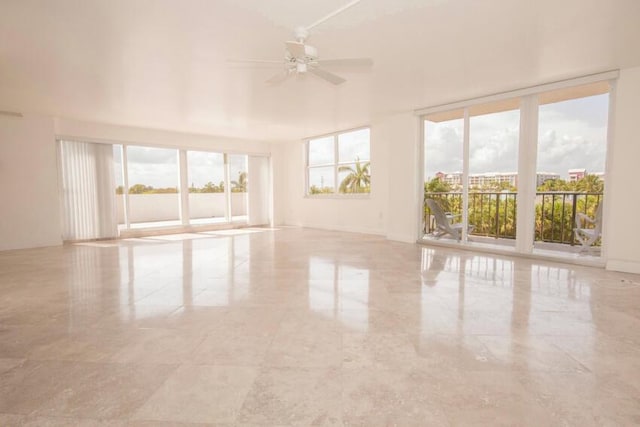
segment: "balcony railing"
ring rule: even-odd
[[[537,192],[536,196],[535,213],[535,240],[539,241],[574,245],[575,241],[574,236],[575,219],[578,211],[594,218],[596,209],[602,198],[602,193],[556,192]],[[516,219],[517,203],[517,192],[469,192],[469,204],[468,208],[469,224],[475,225],[472,235],[498,238],[515,239],[517,227]],[[462,215],[462,193],[458,192],[438,193],[425,192],[425,199],[430,198],[435,200],[445,211],[455,215]],[[434,231],[435,223],[434,218],[425,202],[424,209],[424,234],[429,234]]]

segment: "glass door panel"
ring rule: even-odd
[[[240,155],[228,154],[229,168],[229,177],[231,192],[231,221],[247,221],[248,203],[248,155]]]
[[[129,187],[128,191],[130,222],[131,228],[141,228],[165,226],[181,226],[179,205],[179,173],[178,150],[135,146],[127,146],[127,167]]]
[[[583,232],[575,232],[576,228],[585,229],[584,234],[592,234],[601,218],[598,208],[604,197],[609,101],[609,86],[605,82],[589,85],[539,94],[539,113],[537,167],[538,173],[535,212],[535,226],[534,249],[539,250],[550,250],[564,252],[585,252],[593,256],[599,256],[601,241],[599,232],[593,241],[583,247],[580,237]]]
[[[474,242],[515,246],[516,230],[516,202],[518,179],[518,153],[520,122],[519,102],[515,99],[470,107],[469,132],[469,173],[468,180],[469,188],[468,211],[469,225]]]
[[[462,186],[463,164],[464,110],[448,112],[427,116],[424,122],[424,186],[423,231],[426,238],[445,237],[450,238],[454,236],[444,234],[438,229],[435,212],[427,205],[427,200],[432,199],[447,216],[451,223],[459,223],[462,218]]]
[[[218,153],[194,151],[187,151],[187,163],[189,190],[189,211],[191,224],[207,224],[227,222],[227,212],[226,193],[224,167],[224,154]]]

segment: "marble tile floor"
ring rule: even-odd
[[[144,238],[27,250],[0,252],[0,426],[164,426],[197,425],[236,426],[299,426],[576,425],[640,425],[640,277],[592,268],[386,241],[383,237],[297,228],[282,228],[248,232],[187,234],[166,239]]]

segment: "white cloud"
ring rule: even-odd
[[[537,171],[555,172],[566,178],[568,169],[577,168],[585,168],[592,173],[604,171],[606,151],[607,117],[608,111],[608,94],[595,96],[539,106],[539,139],[537,161]],[[509,111],[470,118],[470,173],[493,172],[512,172],[517,170],[519,127],[519,111]],[[437,123],[426,122],[425,135],[425,178],[433,177],[436,172],[453,172],[462,170],[462,153],[463,145],[462,118],[453,121]]]

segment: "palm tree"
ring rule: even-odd
[[[549,179],[545,180],[542,184],[537,187],[537,191],[541,192],[558,191],[570,191],[570,185],[565,180],[557,178],[558,179]]]
[[[447,193],[452,191],[452,188],[450,184],[441,180],[440,178],[436,177],[426,182],[425,183],[425,192],[432,193]]]
[[[207,182],[201,190],[201,192],[206,193],[214,193],[223,192],[218,186],[209,181],[210,182]]]
[[[239,172],[239,174],[238,181],[231,181],[232,187],[232,192],[246,192],[247,190],[247,173],[245,172]]]
[[[602,180],[596,175],[590,174],[586,174],[583,178],[576,182],[576,190],[578,191],[595,193],[599,193],[603,192],[604,184]]]
[[[356,159],[355,168],[352,166],[340,166],[338,169],[339,172],[350,172],[342,181],[339,189],[341,193],[363,193],[370,192],[370,170],[369,172],[370,162],[360,164],[359,159]]]

